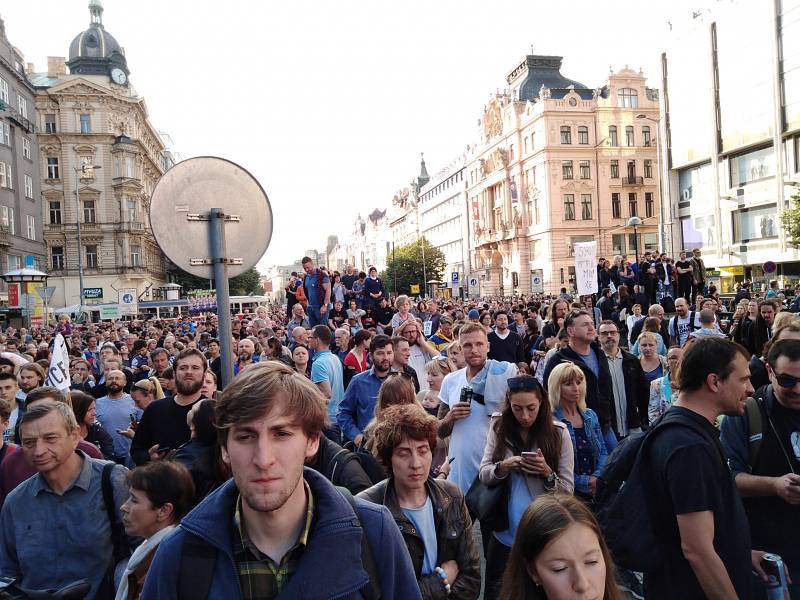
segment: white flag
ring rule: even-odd
[[[45,386],[53,386],[60,390],[68,390],[71,385],[71,379],[69,371],[69,356],[65,341],[62,334],[57,334],[52,351],[50,365],[45,382]]]

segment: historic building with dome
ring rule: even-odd
[[[561,56],[526,55],[506,77],[507,89],[492,95],[479,120],[478,141],[468,148],[465,180],[473,276],[480,280],[480,294],[556,293],[563,287],[570,288],[575,276],[574,243],[596,240],[598,256],[613,260],[614,255],[625,255],[633,262],[636,252],[659,249],[658,228],[660,210],[657,138],[659,118],[659,100],[657,90],[648,87],[643,73],[627,68],[609,74],[603,86],[593,89],[561,75]],[[637,216],[644,222],[634,231],[626,226],[630,217]]]
[[[146,103],[133,87],[123,48],[105,28],[101,0],[89,0],[90,26],[71,41],[68,59],[49,56],[47,72],[27,74],[36,90],[37,130],[42,177],[42,206],[50,286],[56,287],[52,306],[70,306],[81,302],[80,275],[83,270],[84,304],[118,302],[118,290],[136,288],[141,300],[154,299],[167,280],[166,259],[152,236],[149,220],[149,200],[157,181],[174,160],[158,130],[150,123]]]

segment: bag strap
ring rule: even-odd
[[[758,458],[761,446],[763,442],[763,420],[761,411],[758,400],[752,397],[746,398],[745,414],[748,426],[748,459],[747,461],[748,473],[752,473]]]
[[[382,596],[381,592],[379,572],[375,563],[373,553],[365,531],[362,527],[361,546],[361,556],[362,564],[369,577],[369,583],[367,587],[362,590],[365,596],[366,600],[380,600]],[[358,510],[355,499],[348,489],[338,486],[337,488],[343,497],[348,500],[355,514],[357,520],[360,525],[360,520],[358,516]]]
[[[215,548],[194,534],[184,530],[185,535],[183,540],[181,561],[179,569],[178,590],[178,600],[204,600],[209,597],[210,590],[213,577],[217,553]]]
[[[125,535],[121,521],[117,517],[113,492],[113,487],[111,479],[111,474],[117,463],[111,462],[107,462],[103,467],[101,478],[101,485],[103,498],[108,520],[110,525],[114,559],[114,565],[131,554],[124,547]]]
[[[328,466],[329,479],[334,485],[338,485],[335,479],[341,469],[349,457],[354,455],[351,451],[345,448],[341,448],[329,461]]]

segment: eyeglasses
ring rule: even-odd
[[[786,374],[779,374],[773,371],[777,382],[780,387],[788,389],[794,388],[800,380],[800,378],[796,377]]]
[[[542,386],[537,378],[530,376],[519,376],[517,377],[509,378],[507,381],[508,387],[511,392],[542,390]]]

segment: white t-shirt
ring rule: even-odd
[[[452,459],[448,479],[457,484],[462,492],[466,494],[478,473],[486,443],[490,421],[490,414],[485,406],[473,401],[469,416],[454,423],[449,445],[448,460]],[[459,402],[461,389],[469,386],[465,367],[444,377],[439,395],[441,402],[450,407]],[[506,378],[517,376],[516,367],[509,363],[498,363],[507,365]],[[499,410],[498,404],[502,405],[503,399],[495,399],[491,406]]]
[[[426,355],[416,343],[410,347],[409,366],[413,368],[416,372],[420,387],[420,391],[427,391],[429,387],[427,380],[427,374],[425,370],[425,366],[428,359]]]
[[[669,326],[668,328],[670,336],[676,337],[678,345],[682,346],[688,338],[690,333],[695,329],[699,329],[701,326],[699,317],[699,313],[695,313],[695,326],[693,329],[690,323],[691,312],[685,317],[681,317],[677,315],[669,319]],[[672,326],[675,321],[676,327]]]

